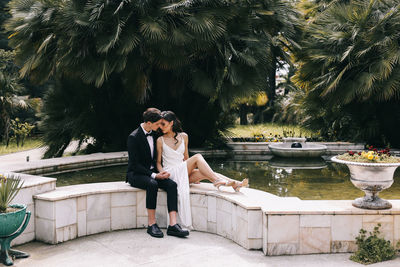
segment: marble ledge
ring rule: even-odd
[[[383,210],[372,210],[360,209],[352,206],[352,200],[302,200],[298,202],[294,202],[286,201],[283,197],[280,201],[276,201],[262,207],[263,212],[268,215],[400,215],[400,200],[389,200],[393,206],[391,209]]]
[[[84,196],[90,195],[101,194],[113,193],[120,192],[135,192],[142,191],[141,189],[135,188],[124,182],[104,182],[106,183],[101,183],[83,184],[75,185],[60,187],[53,191],[37,195],[34,196],[34,199],[49,201],[56,201]]]
[[[1,174],[5,175],[9,174],[13,174],[19,176],[24,183],[22,188],[28,188],[42,185],[50,183],[55,183],[56,181],[56,179],[55,178],[43,177],[35,175],[25,174],[10,172],[4,172],[0,171]]]
[[[70,165],[74,167],[72,168],[66,168],[61,170],[45,171],[44,173],[47,175],[51,175],[65,173],[69,173],[73,171],[85,171],[89,169],[94,169],[106,167],[120,166],[126,164],[126,162],[122,162],[106,163],[102,161],[104,163],[100,164],[95,164],[89,165],[89,163],[83,167],[76,168],[76,164]],[[94,163],[94,161],[91,161],[91,163]],[[61,166],[65,166],[67,165],[63,165]]]
[[[87,164],[92,162],[105,163],[110,163],[109,160],[116,160],[121,161],[128,158],[128,154],[125,150],[121,152],[103,153],[97,153],[86,155],[82,155],[70,157],[55,158],[39,160],[20,163],[16,164],[12,164],[0,165],[0,168],[4,170],[18,172],[25,172],[38,170],[54,166],[61,167],[68,167],[68,165],[73,166],[79,164]]]

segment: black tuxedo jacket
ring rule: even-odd
[[[128,137],[127,144],[129,159],[128,163],[127,178],[128,181],[128,173],[133,173],[130,175],[142,175],[151,176],[153,171],[150,169],[152,164],[156,168],[157,149],[156,151],[156,140],[158,136],[156,132],[153,131],[154,135],[153,136],[154,145],[153,143],[153,157],[151,157],[150,147],[144,132],[141,126],[140,126],[132,132]]]

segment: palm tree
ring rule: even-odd
[[[399,119],[398,111],[394,107],[398,105],[400,94],[400,48],[399,44],[400,36],[400,7],[398,1],[390,0],[376,0],[364,1],[357,0],[353,1],[338,1],[319,13],[307,26],[305,30],[305,38],[302,44],[303,50],[297,54],[299,67],[294,79],[305,92],[305,98],[310,114],[309,121],[313,121],[314,125],[323,125],[328,126],[348,135],[379,139],[381,135],[392,136],[390,142],[399,142],[394,140],[395,128],[383,124],[382,116],[392,118],[392,124]],[[380,112],[390,106],[393,112]],[[359,127],[358,132],[354,129]],[[349,133],[350,128],[353,132]]]
[[[382,1],[372,0],[368,2],[362,1],[353,1],[350,5],[337,4],[322,14],[306,31],[310,36],[304,43],[304,48],[307,52],[301,60],[301,66],[296,78],[310,91],[315,91],[324,99],[338,103],[349,103],[356,100],[365,101],[372,99],[379,101],[385,101],[398,97],[400,93],[399,79],[400,63],[400,46],[398,42],[400,35],[400,5],[395,1],[388,0]]]
[[[107,1],[101,0],[83,1],[73,0],[63,1],[13,0],[10,4],[13,16],[7,24],[7,28],[11,33],[10,44],[17,49],[17,62],[22,65],[21,72],[22,77],[28,77],[35,82],[42,83],[52,78],[86,84],[91,91],[115,90],[115,86],[120,86],[123,94],[134,100],[136,105],[165,104],[172,98],[181,100],[187,92],[192,92],[189,97],[198,94],[202,104],[219,113],[229,108],[230,101],[239,96],[246,96],[255,91],[264,90],[267,83],[266,73],[272,68],[274,60],[270,44],[283,43],[288,46],[285,36],[291,36],[294,26],[287,25],[295,18],[290,4],[283,0],[245,1],[199,0],[175,1],[148,0],[140,1]],[[66,140],[77,137],[70,131],[66,136]],[[82,129],[82,132],[93,134],[92,130]],[[188,113],[182,110],[182,116]],[[193,108],[194,104],[185,108]]]
[[[7,11],[7,5],[9,1],[10,0],[3,0],[5,1],[0,1],[0,49],[9,50],[10,50],[10,46],[9,48],[8,43],[7,34],[3,31],[5,31],[3,24],[6,20],[10,18],[11,16]]]

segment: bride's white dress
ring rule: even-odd
[[[180,221],[186,228],[191,228],[192,224],[191,212],[190,203],[190,197],[189,180],[186,161],[184,161],[185,144],[183,137],[180,146],[175,150],[169,146],[165,143],[163,137],[161,137],[163,146],[162,153],[162,161],[163,169],[170,173],[170,178],[177,183],[178,199],[178,213]]]

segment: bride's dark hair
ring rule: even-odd
[[[179,133],[183,132],[182,127],[182,125],[180,121],[177,117],[174,112],[170,111],[164,111],[161,113],[161,117],[165,120],[169,122],[173,121],[172,131],[175,133],[174,138],[176,141],[175,145],[176,144],[179,142],[177,138],[176,138],[178,134]]]

